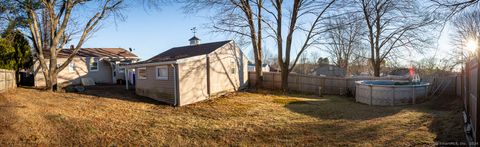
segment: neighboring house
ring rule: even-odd
[[[225,41],[199,44],[199,39],[195,37],[190,40],[190,46],[185,46],[172,48],[149,59],[132,65],[124,66],[127,68],[134,68],[136,72],[136,79],[135,90],[138,95],[149,97],[153,99],[171,104],[175,106],[181,106],[212,98],[230,92],[236,91],[247,86],[248,72],[247,66],[248,62],[247,58],[233,41]]]
[[[270,66],[267,64],[262,64],[262,72],[270,72]],[[253,72],[256,71],[255,68],[255,64],[248,64],[248,70],[249,72]]]
[[[345,77],[346,75],[346,70],[337,66],[333,65],[324,65],[319,67],[314,70],[313,75],[322,76],[330,76],[341,77]]]
[[[281,72],[281,71],[280,67],[276,64],[271,65],[269,66],[270,70],[270,72]]]
[[[139,59],[136,55],[122,48],[82,48],[76,55],[66,68],[59,72],[58,76],[57,83],[63,85],[72,85],[81,84],[81,78],[87,78],[91,79],[96,83],[101,83],[112,84],[117,82],[117,80],[125,80],[125,70],[120,68],[119,69],[119,64],[129,64],[137,62]],[[35,61],[33,66],[34,82],[37,87],[45,86],[45,81],[43,73],[39,65],[39,61]],[[72,53],[72,49],[62,49],[57,56],[57,61],[59,66],[67,60],[68,56]],[[44,54],[47,65],[49,64],[49,53],[44,51]]]

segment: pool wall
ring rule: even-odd
[[[370,105],[389,106],[403,105],[414,104],[422,102],[427,98],[428,88],[430,84],[428,83],[424,83],[416,85],[385,85],[365,84],[364,81],[356,81],[356,92],[355,97],[357,102],[368,104]]]

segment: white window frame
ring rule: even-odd
[[[138,68],[137,75],[137,79],[147,79],[147,72],[146,67],[140,67],[142,68]],[[146,75],[142,76],[141,77],[140,73],[141,70],[145,70],[144,74]]]
[[[235,62],[232,61],[231,63],[231,67],[230,71],[231,69],[230,73],[232,74],[236,74],[236,70],[237,70]]]
[[[157,66],[155,69],[155,73],[156,79],[161,80],[168,80],[168,75],[169,77],[168,72],[168,66]],[[166,76],[159,76],[159,69],[166,69],[167,71]]]
[[[118,73],[121,74],[125,73],[125,68],[118,68]]]
[[[71,72],[75,72],[75,70],[76,66],[74,62],[73,61],[69,63],[68,66],[68,71]]]
[[[89,70],[92,71],[99,71],[99,59],[97,58],[92,57],[91,59],[90,57],[89,66]],[[92,65],[95,61],[96,62],[96,66],[97,68],[96,69],[92,69]]]

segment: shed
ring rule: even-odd
[[[249,61],[233,40],[199,44],[199,39],[196,41],[189,40],[191,45],[172,48],[153,57],[148,60],[125,66],[126,68],[135,69],[136,75],[136,81],[135,90],[138,95],[144,96],[176,106],[182,106],[205,100],[219,96],[229,92],[237,91],[247,86],[248,72],[247,66]]]

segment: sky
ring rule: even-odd
[[[147,10],[143,7],[139,6],[127,9],[123,12],[126,17],[125,21],[114,21],[110,19],[103,22],[101,29],[93,34],[82,47],[87,48],[92,47],[99,48],[103,47],[107,48],[109,47],[134,48],[133,52],[143,60],[145,60],[149,58],[173,47],[189,45],[188,39],[194,36],[190,28],[197,27],[197,35],[201,40],[201,42],[210,42],[230,40],[229,36],[225,35],[212,34],[205,26],[209,21],[206,12],[201,12],[194,15],[192,14],[185,14],[181,8],[181,6],[175,5],[169,5],[171,6],[161,8],[161,10]]]
[[[175,47],[188,45],[188,41],[193,35],[191,28],[196,27],[197,31],[196,36],[200,38],[202,43],[229,40],[233,39],[231,35],[224,34],[212,33],[210,29],[205,26],[209,25],[209,15],[208,11],[201,11],[195,14],[185,14],[180,5],[171,4],[161,8],[161,10],[156,10],[146,9],[145,7],[136,5],[132,7],[128,7],[122,12],[127,18],[123,21],[115,21],[111,18],[107,20],[103,21],[101,29],[93,34],[82,47],[87,48],[101,48],[118,47],[127,49],[132,48],[135,50],[132,52],[139,56],[141,60],[145,60],[171,48]],[[447,26],[438,40],[438,49],[421,56],[415,55],[415,57],[408,57],[405,59],[417,60],[425,57],[429,57],[435,55],[439,57],[447,56],[451,47],[449,39],[449,27]],[[267,42],[266,48],[270,54],[275,53],[274,49],[275,45]],[[248,55],[253,54],[250,48],[243,48],[244,53]],[[319,52],[321,57],[326,57],[329,55],[324,52]],[[409,61],[402,61],[408,64]],[[309,52],[316,49],[311,49]]]

